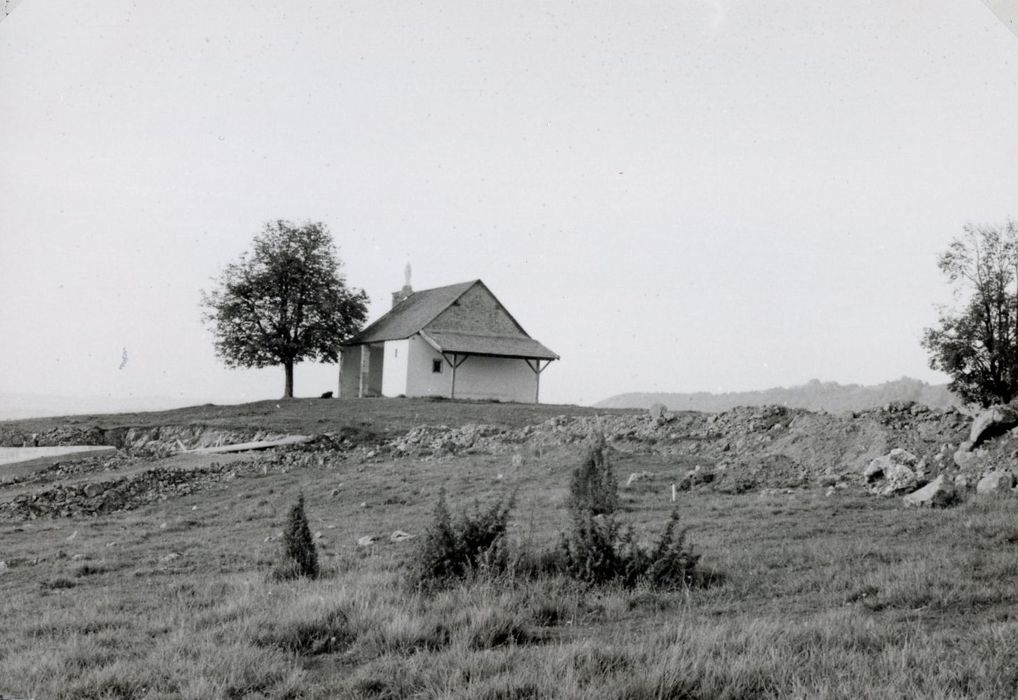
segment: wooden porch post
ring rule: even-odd
[[[463,355],[461,359],[458,353],[452,353],[453,358],[451,362],[445,353],[442,353],[442,356],[445,361],[452,369],[452,373],[450,397],[451,399],[455,399],[456,372],[457,368],[465,362],[469,355]]]
[[[531,364],[531,360],[527,358],[524,358],[527,365],[534,373],[536,378],[535,395],[535,404],[539,403],[540,389],[540,375],[550,364],[551,360],[547,360],[542,368],[540,359],[535,359],[533,364]]]
[[[367,346],[362,344],[360,347],[359,378],[358,398],[363,398],[365,394],[365,385],[367,372],[370,367],[370,353],[367,349]]]

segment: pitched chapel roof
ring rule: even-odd
[[[426,327],[475,285],[480,285],[490,292],[480,279],[467,282],[414,292],[407,297],[345,344],[355,345],[405,339],[422,332]],[[549,359],[559,359],[556,354],[528,335],[509,313],[505,312],[523,335],[510,337],[493,329],[491,333],[461,332],[453,329],[441,330],[427,330],[426,339],[441,352],[454,352],[469,354],[524,358]]]
[[[433,320],[479,280],[452,285],[414,292],[401,301],[388,312],[368,326],[346,344],[352,345],[409,338]]]

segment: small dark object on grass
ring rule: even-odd
[[[292,580],[298,578],[317,578],[320,574],[317,553],[304,509],[304,498],[302,493],[290,512],[283,537],[283,547],[281,561],[270,575],[270,580],[279,581]]]
[[[324,399],[328,399],[333,398],[333,392],[331,391],[327,391],[327,392],[322,393],[320,398]]]

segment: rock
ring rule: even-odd
[[[962,491],[966,491],[972,488],[972,484],[973,478],[969,475],[960,473],[954,476],[954,484],[956,488]]]
[[[881,495],[888,496],[909,492],[917,487],[917,476],[911,467],[916,465],[918,460],[914,455],[903,449],[896,448],[886,455],[872,460],[864,470],[863,475],[867,483],[872,484],[872,490]]]
[[[0,574],[6,572],[9,568],[8,564],[4,560],[0,560]]]
[[[315,540],[321,540],[323,537],[323,533],[320,531],[316,531],[313,536]]]
[[[656,420],[664,418],[667,411],[667,407],[660,403],[653,403],[648,409],[648,413],[651,419]]]
[[[401,530],[396,530],[392,532],[389,538],[391,542],[395,543],[413,539],[415,536],[405,532]]]
[[[1018,410],[1008,405],[997,405],[989,408],[982,412],[974,419],[970,433],[970,441],[973,447],[978,446],[981,442],[1006,432],[1012,428],[1018,425]]]
[[[636,483],[652,478],[654,476],[649,472],[643,471],[645,472],[631,473],[626,482],[626,486],[629,487]]]
[[[171,552],[164,556],[158,560],[162,563],[167,563],[177,559],[181,556],[175,552]]]
[[[933,481],[922,488],[905,496],[903,500],[904,505],[911,507],[948,507],[959,502],[960,498],[953,485],[947,482],[944,475],[940,475]]]
[[[93,498],[97,496],[103,492],[103,486],[98,483],[92,482],[84,485],[84,494],[86,498]]]
[[[994,470],[983,476],[978,482],[976,486],[976,493],[980,495],[989,495],[997,493],[1011,493],[1015,483],[1015,476],[1012,472],[1004,470]]]
[[[362,537],[357,540],[357,547],[369,547],[375,543],[375,537],[367,535]]]
[[[953,454],[953,461],[957,467],[964,469],[976,459],[976,454],[971,451],[971,442],[965,442],[960,445],[958,450]]]
[[[518,453],[512,455],[511,461],[511,465],[515,468],[519,468],[523,466],[524,461],[522,455]]]

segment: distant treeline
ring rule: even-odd
[[[771,388],[767,390],[713,394],[707,392],[685,393],[629,393],[613,396],[597,403],[596,407],[613,408],[646,408],[656,403],[662,404],[673,410],[691,410],[707,412],[720,412],[739,406],[779,405],[834,413],[872,409],[894,402],[910,401],[941,409],[962,404],[948,389],[946,385],[931,385],[916,379],[905,377],[897,380],[871,386],[852,384],[843,385],[836,382],[822,382],[816,379],[800,386]]]

